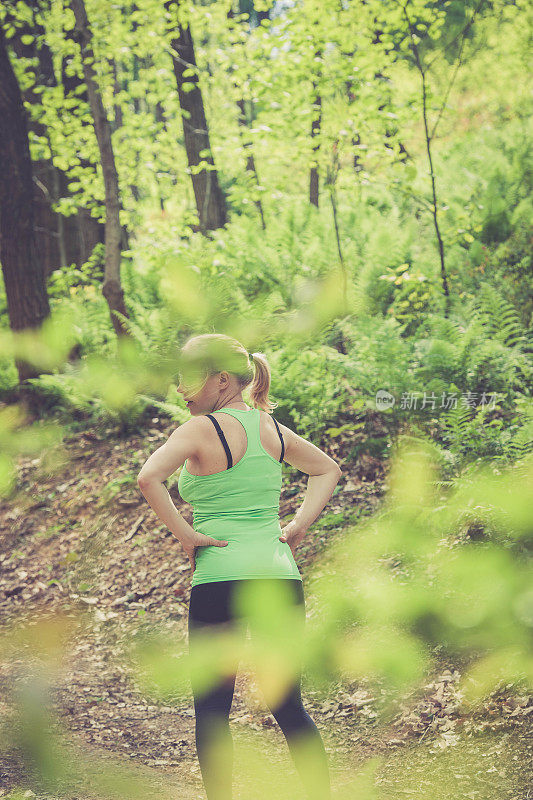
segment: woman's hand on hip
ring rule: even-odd
[[[296,549],[304,537],[308,529],[303,528],[294,521],[292,521],[282,528],[282,534],[279,538],[280,541],[288,544],[291,550],[293,557],[295,556]]]
[[[190,561],[191,567],[191,572],[193,573],[195,569],[195,552],[198,547],[209,546],[223,547],[228,545],[228,542],[224,540],[219,540],[195,531],[194,532],[193,536],[185,542],[182,543],[183,548]]]

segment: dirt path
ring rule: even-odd
[[[465,716],[457,712],[453,691],[460,673],[445,669],[428,682],[423,696],[409,700],[389,725],[380,718],[380,708],[386,693],[380,694],[361,683],[340,687],[325,701],[317,701],[304,680],[305,704],[322,732],[330,760],[335,800],[354,798],[417,798],[491,800],[527,800],[527,764],[531,762],[532,741],[527,737],[532,699],[518,696],[495,697],[476,715]],[[204,798],[195,751],[192,699],[185,698],[168,705],[155,701],[136,687],[136,678],[120,655],[122,646],[144,622],[140,618],[126,626],[97,618],[90,628],[72,642],[51,683],[50,702],[57,719],[52,728],[80,748],[80,764],[94,760],[93,770],[103,772],[106,766],[120,765],[120,771],[147,781],[155,796],[190,800]],[[292,766],[282,733],[263,705],[252,673],[239,672],[231,718],[235,749],[235,800],[264,800],[274,796],[291,800],[305,800],[297,776]],[[0,783],[4,796],[15,787],[35,790],[39,787],[26,776],[19,752],[4,753]],[[2,696],[9,697],[21,679],[20,661],[2,665]],[[90,777],[70,793],[62,795],[35,792],[38,798],[67,797],[71,800],[92,800],[85,787],[93,785]],[[185,617],[166,623],[167,634],[178,638],[184,634]],[[127,793],[111,793],[109,797],[134,797]],[[28,653],[29,662],[38,662]]]
[[[21,459],[17,494],[0,510],[0,633],[15,621],[29,625],[17,655],[0,658],[1,797],[88,800],[109,796],[121,800],[152,797],[205,800],[195,750],[192,696],[166,704],[146,693],[124,658],[124,649],[143,628],[157,629],[168,641],[185,642],[190,573],[178,543],[160,527],[135,485],[136,466],[168,435],[168,430],[152,429],[147,436],[116,442],[87,431],[63,443],[69,460],[52,475],[50,465]],[[381,713],[388,689],[363,682],[333,687],[327,700],[320,699],[304,677],[303,698],[323,735],[330,760],[335,800],[409,798],[440,800],[528,800],[527,767],[532,761],[530,728],[533,715],[531,698],[509,691],[489,699],[476,714],[462,715],[455,694],[460,665],[441,663],[418,696],[406,697],[393,719],[386,722]],[[238,677],[231,718],[235,747],[235,800],[299,799],[304,797],[281,731],[263,704],[252,674],[241,672]],[[46,677],[50,685],[48,694],[37,681],[30,685],[30,697],[43,690],[43,710],[48,699],[53,717],[28,716],[51,748],[54,730],[71,748],[66,759],[69,789],[61,793],[44,791],[29,774],[17,733],[26,720],[13,711],[30,664],[38,666],[53,636],[45,621],[59,618],[68,622],[82,617],[88,625],[70,634],[59,663]],[[304,580],[327,543],[359,514],[371,514],[381,499],[384,470],[376,458],[360,457],[352,474],[347,474],[312,534],[303,544],[299,564]],[[293,512],[302,498],[303,480],[288,488],[282,497],[281,518]],[[105,783],[106,765],[115,771],[115,788]],[[169,489],[178,507],[181,503],[174,486]]]

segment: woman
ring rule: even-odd
[[[277,615],[273,625],[288,644],[298,638],[306,618],[302,579],[294,558],[297,547],[330,498],[342,472],[337,463],[324,452],[269,416],[274,405],[268,400],[270,370],[264,354],[249,355],[239,341],[222,334],[206,334],[190,338],[181,351],[179,388],[193,417],[171,433],[167,442],[149,457],[138,476],[138,484],[151,507],[181,543],[191,563],[192,579],[188,621],[189,653],[194,655],[206,630],[211,636],[225,628],[244,635],[247,616],[240,592],[251,585],[284,590],[293,615]],[[191,676],[195,712],[197,753],[208,800],[231,800],[233,749],[229,720],[236,676],[233,671],[206,689],[193,669]],[[269,706],[287,741],[289,751],[310,800],[328,800],[331,796],[327,759],[321,735],[301,702],[301,664],[297,664],[293,679],[280,696],[265,684],[262,688],[271,698]],[[279,523],[279,504],[283,460],[310,476],[304,501],[292,520],[281,530]],[[182,466],[177,486],[183,499],[194,507],[192,528],[174,507],[163,481]],[[247,386],[253,408],[245,403],[241,394]]]

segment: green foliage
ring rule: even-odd
[[[386,312],[392,315],[402,324],[402,331],[404,335],[413,335],[426,314],[433,309],[434,305],[438,300],[438,292],[435,283],[430,281],[420,270],[412,269],[410,264],[404,263],[394,269],[389,268],[386,274],[379,276],[379,280],[387,280],[393,285],[394,295],[391,303]]]
[[[336,350],[316,344],[313,348],[292,352],[289,348],[273,353],[270,359],[274,376],[272,391],[278,405],[275,416],[293,429],[297,428],[301,435],[309,436],[322,430],[327,423],[333,421],[346,395],[341,384],[345,374],[343,358]]]
[[[466,405],[459,404],[441,417],[441,433],[443,441],[450,445],[450,456],[453,456],[451,475],[457,472],[458,465],[470,461],[488,460],[505,464],[514,463],[526,457],[533,449],[533,427],[532,416],[533,404],[529,401],[529,420],[521,414],[516,414],[510,420],[495,416],[483,407],[472,409]]]
[[[522,325],[517,309],[500,295],[498,289],[488,284],[484,284],[480,289],[479,297],[472,303],[477,317],[481,322],[486,333],[492,338],[511,348],[524,349],[527,343],[526,332]]]
[[[18,381],[18,373],[14,362],[11,357],[0,357],[0,396],[4,396],[4,393],[7,393],[17,385]]]
[[[498,286],[502,295],[513,302],[522,317],[523,324],[529,326],[531,317],[531,221],[533,210],[531,199],[532,180],[530,134],[524,121],[519,118],[507,120],[505,124],[476,130],[474,134],[468,132],[451,143],[446,154],[446,169],[444,182],[448,205],[446,219],[454,266],[461,277],[456,289],[473,297],[486,282]]]
[[[53,372],[27,381],[46,405],[42,410],[56,415],[61,423],[76,425],[76,420],[99,427],[116,426],[121,434],[136,430],[144,413],[154,407],[153,399],[143,394],[149,385],[154,393],[167,391],[169,378],[165,371],[165,362],[154,363],[132,341],[124,341],[119,352],[105,360],[94,355],[81,359],[78,363],[65,365],[62,372]]]
[[[531,348],[517,311],[510,303],[501,298],[497,289],[488,285],[484,285],[477,300],[472,303],[475,313],[469,338],[472,344],[471,349],[465,350],[466,375],[475,391],[520,392],[529,392],[531,387],[532,367],[528,354]],[[477,337],[481,328],[485,336],[484,340],[479,341]]]
[[[533,252],[531,230],[531,225],[527,223],[518,226],[508,239],[486,255],[483,265],[483,271],[484,281],[497,288],[501,297],[507,299],[520,317],[521,325],[525,328],[530,328],[533,312],[533,284],[531,277],[533,270]]]
[[[347,352],[344,362],[344,368],[346,379],[353,391],[360,393],[368,404],[380,388],[399,394],[412,388],[412,374],[409,366],[412,358],[413,342],[401,336],[401,326],[395,318],[382,318],[378,316],[368,316],[356,321],[349,326],[345,324],[343,329]]]
[[[105,248],[104,244],[97,244],[88,260],[79,268],[74,264],[54,270],[49,277],[47,284],[48,294],[51,299],[60,299],[68,293],[72,295],[81,290],[86,290],[88,295],[95,295],[102,284],[104,269]],[[92,288],[87,291],[88,287]]]

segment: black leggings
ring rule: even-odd
[[[229,670],[232,674],[218,679],[206,689],[195,668],[194,659],[190,677],[194,699],[196,748],[204,785],[208,800],[231,800],[232,792],[233,743],[229,725],[229,718],[234,692],[237,664]],[[297,669],[295,678],[284,696],[275,703],[269,706],[286,739],[290,754],[306,790],[309,800],[330,800],[331,795],[327,758],[323,742],[317,727],[303,706],[301,694],[301,669]],[[245,583],[246,579],[198,584],[191,589],[188,621],[189,651],[192,657],[201,652],[208,663],[208,650],[194,650],[202,637],[195,637],[196,632],[215,633],[223,629],[230,630],[239,637],[245,637],[248,620],[235,603],[235,589]],[[286,627],[305,624],[305,605],[302,581],[297,579],[248,579],[273,584],[283,584],[285,591],[289,586],[290,602],[297,616],[286,618],[292,621]],[[294,628],[281,632],[289,638],[295,634]],[[252,625],[250,635],[255,636]]]

